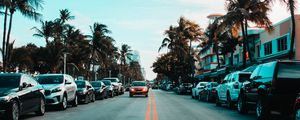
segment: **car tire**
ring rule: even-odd
[[[210,95],[211,94],[207,93],[206,98],[206,102],[210,102]]]
[[[268,120],[270,115],[270,111],[269,107],[267,103],[267,99],[266,101],[263,97],[259,97],[257,101],[256,108],[256,115],[258,120]]]
[[[36,115],[41,116],[43,116],[45,113],[45,100],[46,99],[42,98],[40,99],[40,103],[37,111],[35,111]]]
[[[216,105],[217,106],[221,106],[221,105],[218,94],[216,96],[216,103],[215,101]]]
[[[191,97],[192,95],[192,99],[195,99],[194,93],[193,91]]]
[[[91,102],[95,102],[96,101],[95,94],[92,94],[92,97]]]
[[[6,119],[9,120],[19,120],[20,114],[20,109],[17,101],[13,100],[10,108],[6,111],[5,116]]]
[[[90,100],[90,96],[86,95],[84,99],[84,104],[88,104]]]
[[[112,90],[110,93],[110,97],[113,98],[114,96],[114,92]]]
[[[146,94],[145,97],[148,97],[148,94]]]
[[[240,94],[238,98],[237,109],[238,113],[243,114],[247,114],[248,112],[248,110],[245,98],[241,93],[241,96]]]
[[[231,99],[231,97],[229,93],[227,95],[227,106],[229,109],[233,109],[234,107],[234,103]]]
[[[131,95],[130,93],[129,97],[133,97],[132,93]]]
[[[77,107],[78,105],[78,98],[76,94],[75,97],[73,101],[72,100],[72,105],[73,107]]]
[[[67,103],[67,98],[64,94],[63,99],[62,101],[59,105],[60,110],[66,110],[67,109],[67,105],[68,101]]]

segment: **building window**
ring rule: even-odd
[[[239,54],[235,55],[234,56],[235,60],[235,64],[239,64]]]
[[[287,50],[287,36],[283,36],[285,37],[282,37],[278,39],[277,38],[278,52],[282,51]]]
[[[272,54],[272,42],[267,42],[269,43],[265,43],[264,46],[264,51],[265,55],[269,55]]]
[[[259,57],[260,57],[260,45],[257,45],[256,48],[256,56]]]

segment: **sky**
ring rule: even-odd
[[[85,34],[91,34],[89,26],[96,22],[106,24],[112,32],[111,36],[116,40],[116,44],[119,48],[123,44],[127,44],[132,47],[133,50],[139,51],[141,60],[141,64],[146,72],[146,79],[150,80],[155,78],[156,74],[152,72],[151,65],[161,53],[158,53],[158,49],[164,37],[164,31],[171,25],[176,25],[178,19],[182,16],[199,24],[202,28],[206,28],[208,22],[207,15],[214,13],[218,13],[225,14],[224,5],[224,0],[45,0],[44,4],[44,8],[41,12],[43,15],[43,20],[53,20],[59,17],[59,10],[68,8],[75,17],[76,18],[69,23],[80,29]],[[23,17],[19,14],[16,14],[14,18],[12,32],[12,40],[15,40],[15,48],[29,43],[33,43],[39,46],[44,46],[45,44],[44,39],[33,37],[34,31],[30,29],[35,26],[40,27],[40,22],[35,22]],[[272,11],[268,14],[273,23],[275,23],[289,17],[289,13],[283,3],[274,3],[272,7]],[[2,24],[0,24],[0,34],[2,31]],[[0,18],[3,22],[3,15]],[[300,8],[299,3],[296,7]],[[300,13],[298,9],[296,13]],[[2,33],[0,36],[2,39]]]

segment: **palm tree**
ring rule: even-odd
[[[243,37],[243,66],[247,65],[246,64],[246,52],[249,47],[247,49],[248,43],[247,38],[248,34],[247,30],[248,24],[249,21],[254,23],[258,26],[263,27],[270,32],[271,31],[273,30],[272,22],[268,19],[267,13],[270,9],[269,1],[264,1],[244,0],[226,0],[226,8],[228,12],[227,14],[222,17],[222,23],[219,28],[220,28],[220,30],[228,28],[231,28],[235,26],[241,29]],[[252,58],[250,58],[250,61],[252,61]]]
[[[6,2],[10,3],[5,5],[7,6],[5,6],[9,11],[9,15],[10,19],[9,20],[9,24],[7,36],[7,40],[3,42],[6,42],[6,49],[8,49],[10,42],[10,37],[12,26],[14,12],[18,11],[24,16],[28,18],[32,19],[36,21],[40,20],[40,19],[42,15],[36,11],[43,8],[42,6],[43,2],[43,0],[9,0]],[[8,50],[5,50],[4,61],[8,62],[7,61],[9,52]],[[5,21],[4,21],[5,23],[7,22]]]
[[[72,16],[70,11],[67,9],[63,9],[61,10],[60,11],[60,19],[63,24],[68,21],[71,20],[75,19],[75,16]]]
[[[31,28],[36,31],[35,35],[34,33],[33,36],[41,38],[44,38],[47,45],[48,43],[49,45],[49,38],[52,37],[53,37],[53,29],[54,23],[51,21],[44,21],[46,22],[41,21],[41,28],[39,29],[36,27]]]
[[[121,58],[120,56],[121,65],[125,66],[123,65],[127,64],[127,60],[131,60],[131,56],[134,55],[130,52],[132,52],[131,47],[126,44],[123,44],[121,47],[120,54]]]

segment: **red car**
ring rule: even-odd
[[[130,92],[129,96],[132,97],[135,95],[145,95],[145,97],[148,97],[148,88],[146,84],[146,82],[142,81],[134,81],[131,85],[130,89],[129,90],[129,94]]]
[[[300,92],[295,102],[295,120],[300,120]]]

